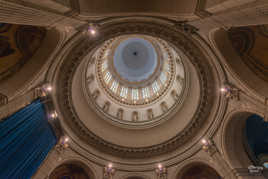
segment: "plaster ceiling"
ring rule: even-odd
[[[70,136],[76,135],[79,139],[100,152],[122,158],[146,158],[160,156],[174,151],[185,150],[185,147],[197,142],[200,130],[204,132],[203,126],[209,127],[208,121],[215,119],[216,102],[220,98],[215,92],[215,86],[217,83],[214,78],[209,61],[206,56],[189,34],[189,32],[174,26],[161,23],[157,21],[150,23],[144,21],[134,20],[130,20],[125,22],[103,25],[98,30],[100,35],[92,37],[87,37],[88,41],[82,40],[86,38],[82,33],[77,36],[77,45],[70,47],[69,55],[65,56],[56,80],[58,90],[56,95],[58,106],[65,124],[69,127],[68,134]],[[117,37],[121,35],[128,35],[131,34],[145,34],[167,41],[171,47],[178,49],[181,53],[181,58],[185,60],[189,67],[190,77],[190,82],[189,92],[180,110],[177,110],[167,115],[174,116],[163,124],[144,129],[136,130],[130,130],[113,125],[100,118],[101,113],[96,107],[92,106],[85,96],[83,84],[83,70],[87,63],[87,59],[92,59],[88,61],[94,65],[94,58],[90,58],[94,50],[106,41]],[[94,97],[95,93],[90,92],[89,96]],[[102,106],[102,110],[107,109]]]
[[[172,15],[181,14],[190,14],[194,12],[196,5],[196,4],[198,0],[162,0],[145,0],[147,1],[141,0],[130,1],[124,0],[117,0],[113,1],[109,0],[79,0],[80,8],[82,14],[95,15],[113,14],[136,13],[151,13],[160,14],[158,13],[167,14],[174,14]]]
[[[13,75],[21,69],[31,58],[41,45],[46,35],[46,31],[45,28],[33,26],[20,25],[0,23],[0,80],[4,80]]]

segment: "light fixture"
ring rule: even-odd
[[[52,91],[52,85],[51,87],[50,85],[46,87],[46,90],[50,92]]]
[[[51,85],[49,84],[45,84],[41,86],[43,87],[42,88],[45,93],[49,93],[52,92],[53,89]]]
[[[89,34],[93,36],[96,35],[97,31],[95,26],[91,24],[90,26],[89,24],[88,30],[87,30]]]
[[[97,32],[93,29],[88,30],[90,31],[91,35],[95,35],[96,33]]]
[[[208,143],[208,141],[206,139],[202,139],[201,142],[203,145],[207,145]]]
[[[103,178],[106,179],[112,179],[114,174],[115,174],[115,168],[114,170],[113,165],[114,164],[110,163],[105,167],[104,166],[103,174]]]
[[[65,137],[64,140],[65,143],[69,141],[69,137]]]
[[[60,138],[59,142],[56,146],[56,151],[59,153],[63,153],[61,152],[65,151],[65,149],[69,147],[68,141],[69,143],[70,139],[68,136],[64,136]]]
[[[220,89],[221,92],[226,92],[228,90],[224,87],[223,87],[221,88]]]
[[[54,112],[50,114],[50,118],[53,119],[57,118],[57,116],[58,116],[56,111],[54,111]]]
[[[157,168],[155,170],[156,174],[158,179],[166,179],[167,177],[167,171],[166,167],[164,167],[160,162],[157,166]]]
[[[108,165],[108,169],[109,167],[111,169],[113,165],[111,164],[113,163],[109,163]]]

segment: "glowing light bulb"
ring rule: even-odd
[[[201,140],[202,144],[207,145],[207,143],[208,143],[206,139],[203,139]]]
[[[109,163],[108,166],[109,169],[111,169],[113,165],[111,164],[113,163]]]
[[[69,141],[69,138],[67,137],[65,137],[64,141],[65,143]]]
[[[92,28],[90,28],[89,31],[91,35],[95,35],[96,34],[96,30]]]
[[[227,89],[223,87],[219,90],[222,92],[226,92],[227,90]]]
[[[158,164],[158,168],[161,170],[163,166],[161,165],[163,164]]]
[[[49,116],[53,119],[57,118],[57,116],[58,116],[56,111],[55,111]]]
[[[51,92],[52,90],[52,85],[51,87],[50,85],[46,87],[46,91]]]

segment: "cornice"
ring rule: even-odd
[[[67,55],[60,68],[60,72],[58,76],[57,97],[58,104],[64,119],[69,127],[86,143],[103,152],[117,156],[127,158],[141,158],[157,156],[166,153],[173,151],[190,140],[198,131],[205,122],[211,112],[211,109],[215,102],[214,98],[216,93],[213,73],[209,62],[206,56],[186,30],[186,32],[181,28],[177,28],[175,26],[153,22],[149,23],[142,21],[132,20],[134,21],[112,23],[100,26],[98,30],[101,35],[94,38],[89,38],[86,40],[81,38],[77,44],[68,55]],[[134,34],[145,34],[161,38],[169,42],[173,45],[181,50],[190,60],[195,67],[198,74],[201,88],[199,105],[192,120],[184,130],[169,140],[160,144],[148,147],[136,148],[125,147],[113,144],[97,136],[86,128],[79,119],[74,108],[71,97],[72,92],[71,90],[72,80],[75,72],[85,56],[92,50],[106,40],[124,34]]]

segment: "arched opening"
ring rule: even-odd
[[[268,55],[267,51],[268,39],[268,25],[260,25],[256,26],[238,27],[231,28],[228,32],[228,36],[232,44],[232,45],[236,52],[241,58],[244,64],[246,64],[252,72],[265,81],[268,82],[268,61],[267,59]]]
[[[267,52],[268,40],[268,25],[264,25],[260,26],[236,27],[226,31],[222,29],[218,29],[212,33],[212,40],[214,44],[224,58],[224,63],[230,68],[226,68],[243,82],[247,86],[255,91],[261,95],[267,97],[268,85],[268,76],[267,78],[268,70]]]
[[[265,168],[268,160],[268,149],[267,145],[268,139],[268,125],[261,116],[254,113],[248,112],[234,112],[236,113],[231,113],[230,118],[224,128],[223,139],[223,150],[228,162],[232,168],[241,168],[248,169],[251,165]],[[262,175],[267,176],[267,170],[264,170]]]
[[[214,179],[221,179],[222,177],[218,174],[216,170],[209,166],[205,164],[201,163],[195,163],[187,166],[178,174],[176,178],[179,179]]]
[[[61,41],[61,37],[59,31],[55,29],[51,29],[49,30],[44,27],[25,25],[12,24],[0,23],[0,88],[0,92],[8,97],[12,97],[31,82],[33,80],[40,77],[42,75],[39,75],[44,69],[45,64],[48,64],[49,57],[51,56]]]
[[[226,156],[231,167],[232,168],[246,168],[252,164],[251,160],[249,158],[247,153],[245,149],[245,131],[246,121],[248,117],[252,115],[252,113],[248,112],[237,112],[233,114],[232,113],[229,120],[226,125],[224,129],[223,138],[223,146],[224,152]]]
[[[26,64],[29,60],[40,47],[43,41],[46,36],[46,28],[42,27],[23,25],[0,23],[0,45],[1,43],[0,52],[0,81],[4,80],[11,76]]]
[[[245,148],[249,157],[254,164],[258,166],[264,166],[265,168],[265,165],[268,161],[268,123],[264,121],[265,120],[261,117],[257,115],[253,114],[246,119],[245,134]]]
[[[95,179],[93,172],[84,164],[79,162],[69,162],[67,163],[61,164],[61,165],[55,168],[52,172],[49,177],[49,179]]]

